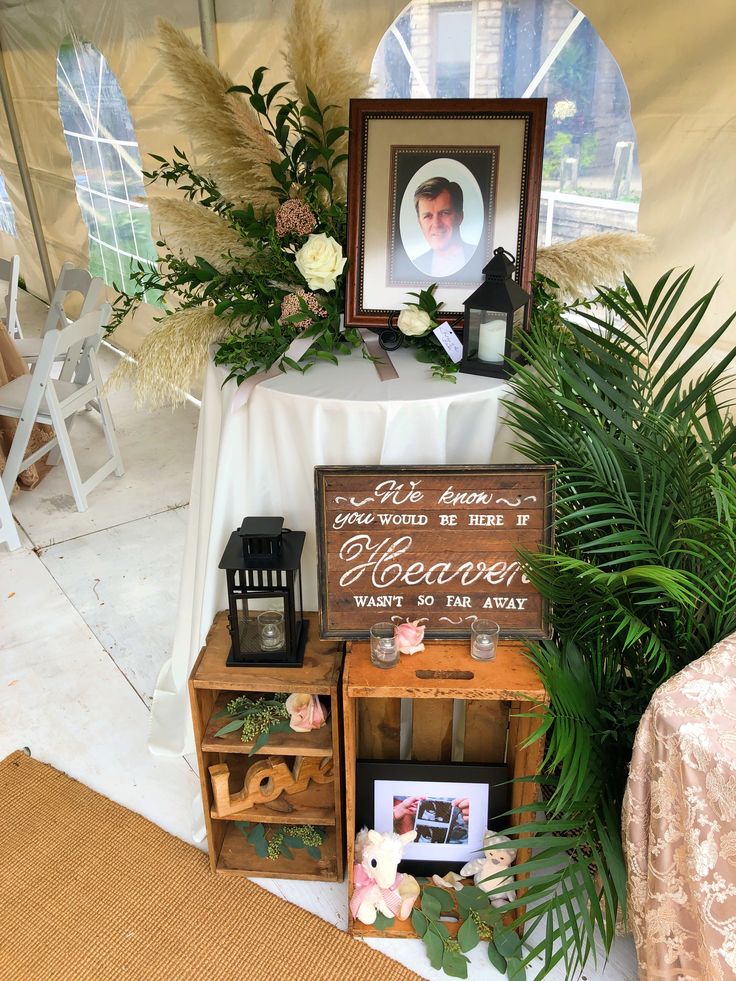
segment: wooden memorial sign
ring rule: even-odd
[[[345,639],[366,637],[372,624],[381,621],[422,620],[428,637],[468,636],[473,619],[487,618],[498,622],[505,637],[549,637],[545,603],[523,573],[518,551],[550,551],[553,543],[552,520],[555,467],[531,466],[347,467],[315,467],[321,636]]]

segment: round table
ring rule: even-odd
[[[321,361],[303,374],[291,371],[256,386],[247,405],[232,411],[235,383],[223,384],[227,372],[210,364],[206,372],[196,448],[178,612],[172,655],[161,670],[152,704],[151,752],[175,756],[194,751],[187,695],[187,678],[217,611],[227,607],[226,575],[217,568],[227,540],[246,515],[281,515],[288,527],[308,532],[301,565],[305,610],[317,610],[317,572],[313,468],[318,465],[419,465],[513,463],[522,460],[510,447],[510,431],[501,423],[501,399],[509,394],[504,381],[465,374],[458,375],[456,384],[432,378],[429,367],[416,361],[411,351],[401,350],[391,356],[400,377],[381,382],[372,363],[358,350],[335,366]]]

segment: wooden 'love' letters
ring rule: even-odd
[[[230,771],[228,765],[224,763],[209,766],[214,799],[214,817],[221,818],[234,813],[247,810],[258,804],[270,804],[283,794],[294,795],[306,790],[311,780],[323,784],[333,781],[332,757],[295,757],[292,770],[282,757],[268,757],[253,764],[246,773],[242,790],[231,794],[229,787]]]

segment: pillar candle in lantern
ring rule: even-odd
[[[504,319],[493,319],[481,324],[479,329],[478,346],[478,359],[486,362],[503,362],[505,353],[506,335],[506,323]]]

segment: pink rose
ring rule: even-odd
[[[308,732],[322,727],[326,721],[325,711],[318,696],[305,693],[293,693],[286,699],[285,706],[290,716],[290,729],[299,732]]]
[[[424,639],[425,626],[420,624],[419,620],[414,621],[408,621],[398,625],[395,630],[395,639],[397,647],[400,653],[413,655],[424,650],[423,637]]]

